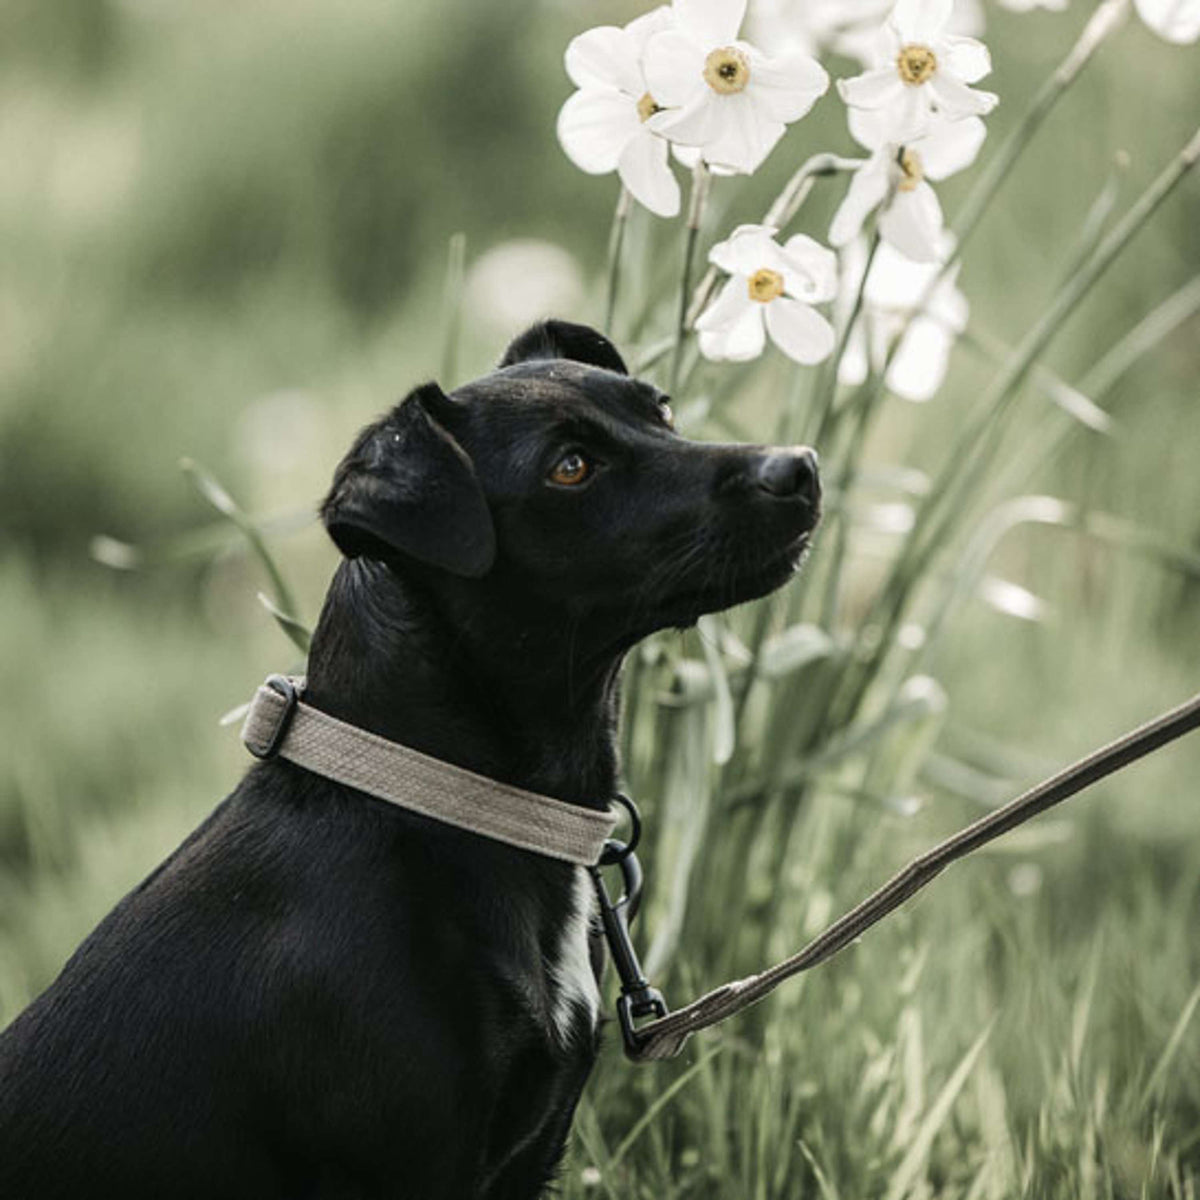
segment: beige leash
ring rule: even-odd
[[[626,1040],[626,1053],[637,1062],[677,1056],[692,1033],[713,1026],[762,999],[785,980],[827,960],[933,880],[947,866],[1104,777],[1200,726],[1200,694],[1187,702],[1096,751],[955,834],[916,859],[884,885],[834,923],[798,953],[760,973],[721,986],[680,1009],[647,1023]]]
[[[400,807],[522,849],[585,866],[597,864],[618,818],[612,807],[600,812],[503,784],[426,755],[339,720],[301,701],[304,681],[274,674],[256,691],[242,729],[242,740],[253,755],[262,759],[277,756]]]

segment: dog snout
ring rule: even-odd
[[[802,499],[814,508],[819,502],[821,492],[820,488],[817,453],[809,447],[791,447],[787,448],[772,448],[759,459],[755,475],[757,487],[775,497]]]

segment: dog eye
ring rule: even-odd
[[[572,451],[563,456],[554,467],[549,476],[550,481],[556,484],[564,486],[575,486],[584,482],[592,474],[592,464],[579,451]]]

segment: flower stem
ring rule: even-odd
[[[832,354],[819,369],[814,390],[816,400],[805,436],[805,442],[819,449],[829,431],[837,392],[839,371],[854,327],[862,313],[866,284],[880,244],[881,238],[877,227],[871,241],[866,261],[856,289],[851,309],[841,329]],[[873,403],[869,402],[861,407],[864,414],[874,408]]]
[[[620,190],[611,228],[608,246],[606,303],[603,330],[606,335],[612,336],[620,279],[623,244],[633,197],[623,185]]]
[[[955,441],[941,473],[916,518],[905,547],[868,619],[881,627],[875,651],[854,680],[839,715],[844,721],[853,715],[888,650],[912,590],[922,576],[940,545],[956,510],[955,500],[965,481],[975,480],[996,423],[1002,419],[1038,358],[1086,294],[1200,158],[1200,129],[1144,192],[1080,268],[1061,288],[1047,309],[1024,336],[982,398],[975,415]]]
[[[693,173],[686,223],[686,231],[678,317],[668,387],[668,395],[674,396],[679,382],[686,336],[689,323],[692,272],[695,250],[703,217],[710,177],[707,165],[702,158],[697,160]]]

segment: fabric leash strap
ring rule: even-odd
[[[940,843],[914,861],[793,956],[760,973],[719,987],[684,1007],[648,1023],[636,1031],[633,1046],[626,1049],[630,1057],[640,1061],[670,1058],[678,1054],[692,1033],[719,1023],[763,998],[785,980],[827,960],[933,880],[945,867],[1104,777],[1200,726],[1200,694],[1187,702],[1091,754]]]
[[[596,865],[619,816],[614,810],[595,811],[503,784],[426,755],[339,720],[301,701],[304,680],[274,675],[255,692],[240,735],[247,748],[259,758],[281,757],[320,775],[416,813],[501,842],[553,858],[585,866]]]

